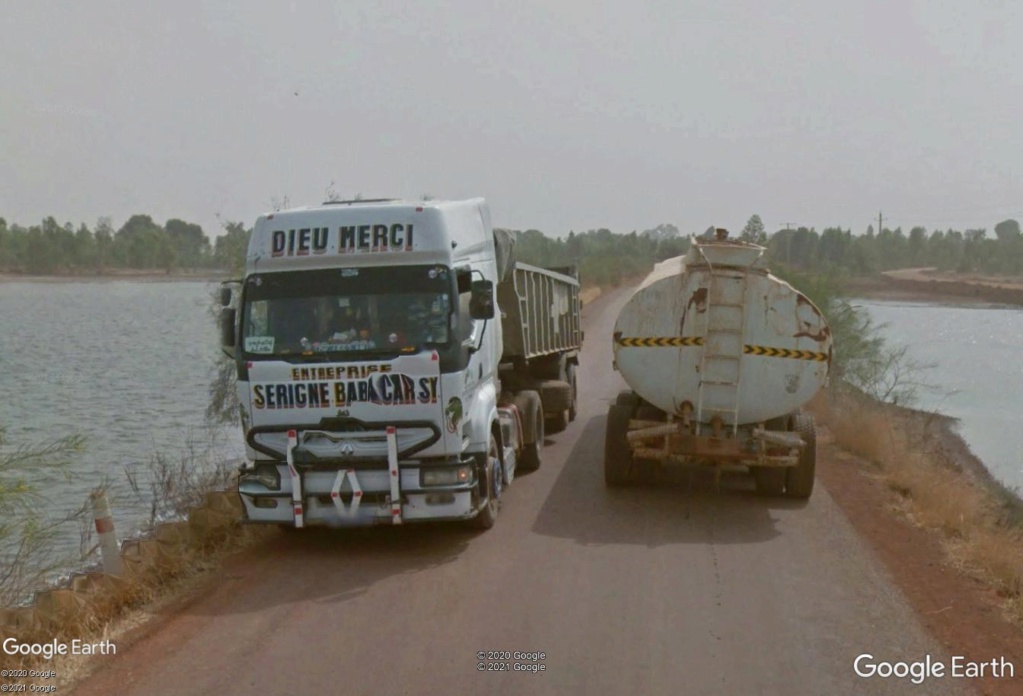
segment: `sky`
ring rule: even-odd
[[[219,232],[218,220],[252,221],[278,204],[311,205],[325,200],[329,188],[343,197],[486,197],[496,226],[561,234],[605,227],[620,233],[672,223],[688,234],[715,225],[737,230],[756,212],[771,232],[788,224],[865,230],[883,212],[885,227],[988,227],[1009,216],[1023,220],[1023,4],[1017,0],[793,0],[777,2],[713,0],[372,2],[311,0],[290,3],[7,0],[0,44],[0,217],[28,226],[49,215],[76,224],[111,215],[116,228],[134,213],[199,222],[211,236]]]

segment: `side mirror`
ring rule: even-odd
[[[237,314],[235,308],[223,308],[221,311],[220,321],[221,343],[222,350],[228,355],[233,358],[235,354],[236,332],[236,328]]]
[[[220,295],[220,299],[222,307],[227,307],[232,304],[233,294],[233,290],[231,286],[225,284],[221,286]]]
[[[474,280],[471,285],[471,293],[469,309],[470,317],[475,320],[488,320],[495,318],[495,308],[493,286],[493,282],[489,280]]]

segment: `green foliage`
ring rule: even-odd
[[[247,251],[251,230],[244,227],[243,223],[237,222],[227,222],[223,225],[225,233],[216,239],[214,250],[214,259],[217,267],[224,269],[239,277],[244,270]]]
[[[758,244],[764,244],[767,240],[767,234],[763,223],[759,215],[755,214],[749,218],[740,235],[741,240]]]
[[[109,217],[100,217],[93,231],[83,223],[76,230],[70,222],[60,226],[53,217],[47,217],[41,224],[28,227],[9,224],[0,217],[0,271],[34,274],[69,274],[100,273],[112,268],[171,271],[177,269],[221,268],[233,269],[239,257],[244,261],[244,247],[239,254],[235,238],[225,244],[218,237],[216,246],[226,249],[218,256],[201,226],[178,219],[171,219],[161,226],[148,215],[133,215],[116,232]],[[226,227],[229,234],[237,227],[245,230],[239,223],[229,223]],[[247,244],[248,235],[245,231],[244,238]]]
[[[0,428],[0,606],[7,606],[24,597],[25,593],[44,579],[47,574],[66,564],[67,559],[56,558],[52,550],[53,542],[61,525],[82,517],[83,511],[74,512],[62,519],[45,521],[37,512],[48,498],[40,488],[40,482],[60,473],[66,475],[69,456],[84,447],[84,439],[77,434],[30,446],[9,447]]]
[[[805,271],[831,272],[838,268],[851,275],[874,275],[883,271],[915,267],[935,267],[946,270],[992,274],[1023,274],[1023,238],[1018,221],[1006,220],[995,225],[995,239],[989,238],[986,229],[952,230],[935,230],[930,233],[922,226],[913,227],[907,237],[901,228],[891,229],[885,228],[875,234],[873,227],[869,227],[864,235],[853,235],[851,230],[829,227],[819,234],[814,229],[802,227],[794,230],[780,230],[767,240],[770,261]]]
[[[674,225],[663,224],[641,233],[616,234],[605,228],[577,234],[573,231],[565,238],[552,238],[535,229],[518,232],[514,252],[516,260],[528,264],[549,268],[577,266],[583,283],[606,287],[617,286],[627,279],[648,273],[654,262],[686,253],[690,242],[689,237],[682,237]]]

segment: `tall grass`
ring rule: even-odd
[[[24,600],[31,590],[41,585],[56,572],[80,559],[56,553],[53,541],[69,526],[88,518],[84,507],[57,518],[47,518],[38,511],[45,506],[48,497],[38,483],[68,474],[67,468],[72,455],[84,449],[86,439],[76,434],[35,444],[10,445],[4,431],[0,428],[0,606],[7,606]]]

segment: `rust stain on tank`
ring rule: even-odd
[[[814,334],[807,330],[801,331],[793,335],[794,338],[805,337],[811,338],[813,340],[818,343],[824,343],[830,336],[830,329],[825,326],[818,333]]]
[[[690,308],[695,307],[698,314],[706,312],[707,306],[708,288],[702,287],[694,291],[691,296],[683,311],[680,323],[680,335],[685,335],[685,322]]]

